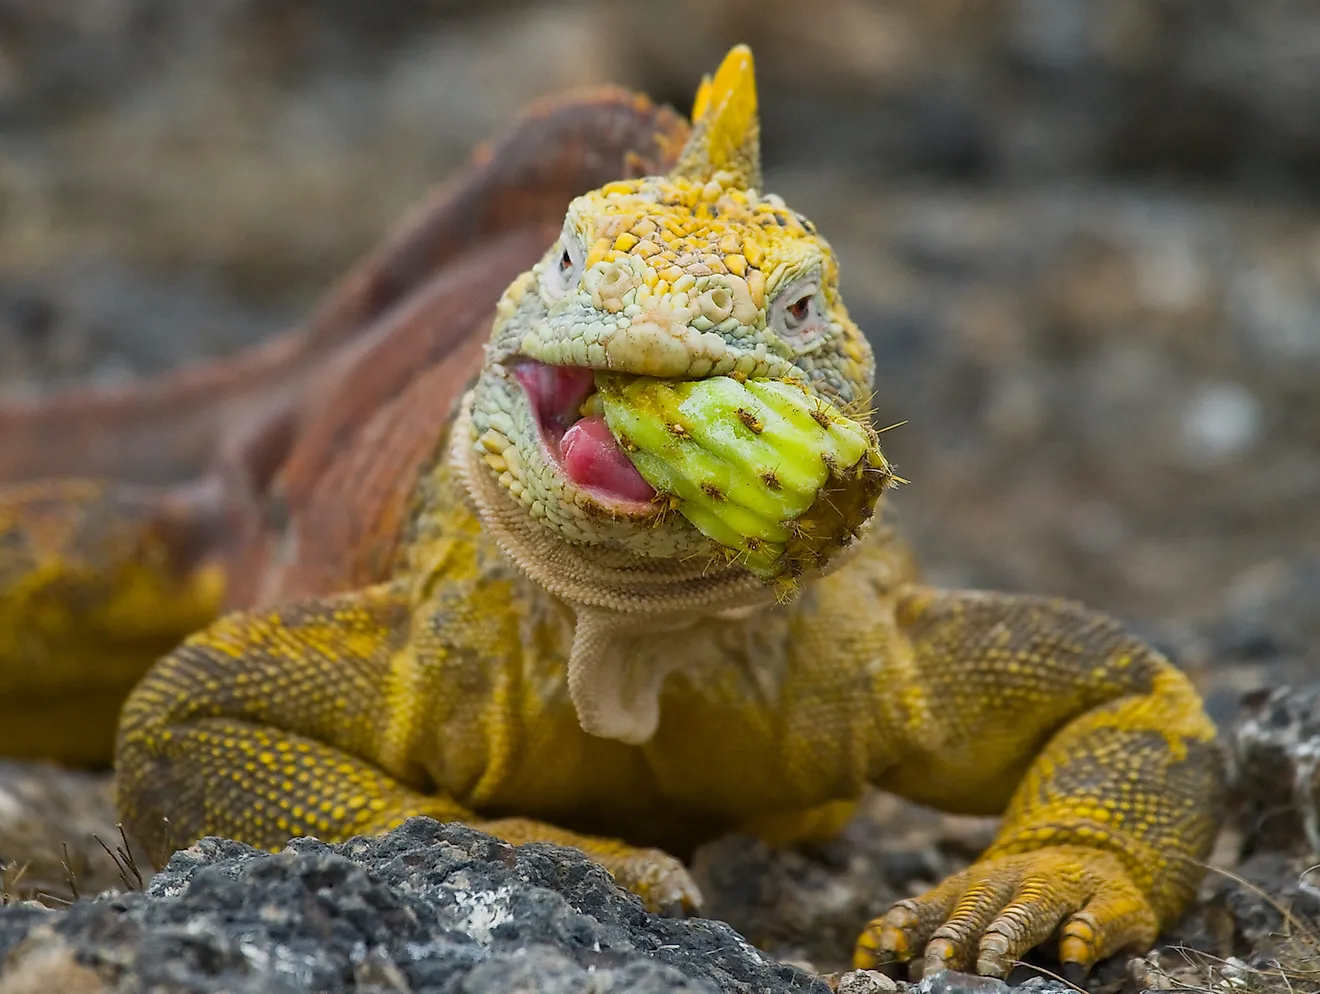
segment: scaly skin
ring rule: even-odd
[[[722,556],[682,518],[618,501],[571,482],[542,437],[539,416],[515,371],[530,360],[661,377],[796,377],[835,406],[864,410],[873,374],[870,350],[839,299],[835,256],[806,220],[761,192],[751,54],[736,48],[697,95],[692,136],[670,175],[610,184],[570,205],[562,239],[503,296],[481,374],[451,423],[437,410],[413,423],[436,439],[416,485],[390,575],[365,588],[225,616],[156,664],[124,705],[117,747],[120,810],[134,833],[150,845],[219,833],[273,849],[299,833],[334,839],[383,831],[417,814],[465,821],[512,841],[545,840],[580,846],[654,907],[700,902],[676,854],[721,831],[746,828],[783,844],[833,829],[868,784],[953,811],[1005,814],[997,841],[971,868],[866,926],[856,947],[859,967],[911,960],[1002,976],[1027,949],[1056,936],[1063,963],[1081,970],[1114,951],[1147,946],[1190,900],[1223,803],[1223,763],[1215,732],[1186,678],[1113,621],[1069,602],[923,587],[885,516],[788,599]]]
[[[87,481],[67,480],[20,484],[0,489],[0,699],[3,703],[3,743],[5,755],[52,758],[71,763],[104,762],[104,743],[112,738],[116,713],[105,702],[121,701],[142,674],[144,661],[172,649],[182,635],[209,622],[216,615],[225,582],[217,564],[206,557],[210,531],[220,523],[196,514],[198,501],[186,493],[172,495]]]

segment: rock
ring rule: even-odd
[[[649,915],[634,896],[619,890],[608,873],[576,851],[535,843],[517,848],[462,826],[417,817],[387,836],[330,846],[311,839],[295,840],[282,854],[269,855],[238,843],[209,838],[174,856],[144,890],[76,902],[63,912],[29,907],[0,908],[0,955],[7,955],[0,985],[59,960],[63,949],[110,986],[187,992],[250,990],[285,993],[352,990],[429,992],[592,991],[683,992],[828,992],[824,982],[758,953],[727,924],[699,919],[678,920]]]
[[[1306,858],[1320,857],[1320,683],[1296,689],[1287,686],[1253,695],[1244,702],[1242,715],[1230,733],[1238,763],[1239,818],[1243,833],[1243,852],[1248,855],[1259,852],[1287,853]]]
[[[1249,391],[1234,383],[1225,381],[1204,384],[1187,403],[1182,420],[1182,441],[1186,459],[1196,465],[1215,464],[1241,455],[1258,437],[1261,426],[1261,405]]]
[[[61,994],[106,994],[107,988],[96,972],[77,962],[71,947],[57,939],[53,939],[5,971],[0,979],[0,994],[50,994],[55,991]]]
[[[1320,550],[1290,547],[1281,534],[1277,551],[1234,572],[1208,599],[1195,618],[1172,624],[1155,625],[1163,647],[1192,672],[1211,716],[1223,729],[1233,727],[1242,717],[1242,700],[1263,701],[1270,692],[1285,685],[1300,686],[1311,682],[1320,668]]]
[[[1006,982],[993,978],[967,974],[950,970],[945,970],[922,978],[915,988],[918,994],[1007,994],[1011,989]]]
[[[899,989],[897,982],[886,975],[875,970],[855,970],[844,974],[839,979],[835,994],[891,994]]]
[[[1281,991],[1320,990],[1320,882],[1311,859],[1275,852],[1261,852],[1246,859],[1230,873],[1210,871],[1196,906],[1155,951],[1133,963],[1133,980],[1140,989],[1277,990]]]
[[[777,111],[766,127],[767,147],[782,149],[775,155],[815,155],[823,146],[837,148],[862,173],[1032,180],[1045,176],[1153,172],[1226,181],[1306,184],[1320,138],[1315,123],[1299,110],[1320,93],[1314,53],[1319,31],[1314,5],[1302,0],[1247,5],[1177,0],[995,0],[969,9],[951,0],[824,0],[810,5],[776,0],[750,5],[677,2],[688,43],[677,46],[652,28],[647,4],[614,2],[600,12],[629,50],[623,64],[661,92],[674,92],[713,62],[731,37],[751,43]]]
[[[808,961],[816,970],[843,973],[850,968],[855,941],[868,921],[883,914],[899,898],[918,895],[947,876],[964,868],[991,841],[994,819],[949,816],[875,792],[867,796],[836,838],[810,845],[776,848],[744,835],[727,835],[699,847],[692,857],[692,873],[705,899],[704,913],[732,925],[741,935],[779,960]]]
[[[1029,994],[1076,994],[1077,988],[1051,978],[1032,976],[1017,983],[1010,983],[1003,980],[950,970],[944,970],[934,974],[923,976],[919,982],[905,985],[910,994],[1009,994],[1014,991]]]
[[[1197,902],[1151,954],[1131,964],[1131,983],[1139,989],[1172,990],[1203,989],[1320,990],[1320,876],[1315,872],[1320,836],[1320,683],[1255,692],[1244,699],[1238,719],[1225,731],[1235,757],[1233,814],[1236,822],[1223,841],[1238,839],[1238,852],[1224,851],[1211,864]],[[1284,627],[1275,626],[1275,635],[1284,636]]]
[[[1256,854],[1244,861],[1231,876],[1211,874],[1204,903],[1208,907],[1222,906],[1230,914],[1237,942],[1228,955],[1250,956],[1263,945],[1289,931],[1310,932],[1320,943],[1320,881],[1308,860],[1276,852]]]
[[[1213,632],[1218,652],[1233,659],[1254,663],[1291,659],[1306,665],[1301,673],[1314,673],[1320,666],[1320,550],[1303,550],[1299,553],[1281,555],[1255,564],[1237,576],[1225,593],[1223,609],[1216,614],[1218,623]]]
[[[1056,992],[1074,994],[1077,989],[1060,981],[1036,976],[1013,985],[1001,980],[948,970],[923,977],[917,984],[908,986],[916,994],[1008,994],[1013,991],[1037,994],[1052,994]]]

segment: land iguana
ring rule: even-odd
[[[840,541],[778,573],[714,534],[735,517],[730,494],[710,486],[685,498],[660,486],[606,404],[634,385],[751,390],[759,383],[792,384],[829,416],[858,416],[886,380],[839,295],[837,258],[811,222],[761,186],[757,100],[750,51],[738,46],[699,88],[690,126],[634,97],[598,98],[559,147],[581,149],[582,120],[631,122],[593,131],[600,156],[578,156],[569,183],[604,167],[618,171],[570,201],[554,244],[544,224],[556,190],[486,184],[505,221],[454,238],[451,254],[420,252],[391,311],[363,303],[399,246],[427,225],[416,220],[324,309],[341,352],[327,368],[268,377],[285,385],[258,428],[225,445],[218,485],[143,491],[74,482],[14,484],[0,496],[0,679],[39,690],[48,675],[20,653],[43,640],[68,713],[18,734],[7,702],[0,744],[51,752],[105,693],[79,691],[110,669],[122,687],[156,642],[199,628],[149,669],[124,703],[114,750],[120,812],[136,837],[160,845],[217,833],[273,850],[297,834],[332,840],[385,831],[416,814],[465,822],[514,843],[541,840],[580,847],[653,908],[701,905],[679,855],[718,833],[741,829],[780,845],[835,833],[868,785],[950,811],[1004,815],[994,843],[970,867],[865,926],[855,948],[859,967],[910,961],[1001,976],[1032,947],[1052,940],[1073,975],[1118,950],[1146,948],[1188,905],[1217,827],[1225,787],[1222,748],[1190,682],[1157,652],[1107,617],[1065,600],[923,586],[884,509],[892,474],[882,457],[858,472],[875,482],[861,521],[834,522]],[[721,426],[699,420],[668,425],[683,440],[700,427],[753,437],[774,414],[770,402]],[[53,576],[78,556],[84,571],[31,610],[41,562]],[[477,172],[510,161],[508,149],[477,162]],[[759,468],[763,491],[779,485],[772,466]],[[443,268],[450,297],[425,280]]]

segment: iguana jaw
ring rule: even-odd
[[[513,366],[513,377],[522,387],[535,420],[541,450],[546,461],[557,469],[563,478],[621,516],[644,520],[655,517],[655,492],[630,462],[599,411],[587,410],[596,393],[595,370],[578,367],[552,366],[529,360]]]
[[[642,498],[639,478],[634,478],[615,462],[613,476],[564,458],[564,442],[573,426],[582,422],[579,406],[588,394],[587,380],[595,371],[585,368],[551,368],[514,354],[486,363],[471,396],[469,442],[490,477],[532,523],[566,544],[653,559],[699,560],[707,565],[718,560],[719,548],[657,502]],[[595,446],[597,461],[607,458],[607,438],[599,436],[579,440]]]

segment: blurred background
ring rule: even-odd
[[[886,449],[911,483],[894,497],[933,580],[1078,596],[1127,619],[1193,671],[1222,719],[1243,690],[1320,671],[1320,6],[1312,0],[727,0],[585,0],[461,3],[439,0],[0,0],[0,396],[27,397],[85,382],[117,382],[232,351],[296,323],[331,283],[407,206],[534,97],[604,81],[627,84],[686,111],[699,78],[737,41],[752,44],[760,77],[767,186],[815,221],[841,254],[846,300],[877,350],[879,420],[907,423],[885,435]]]

